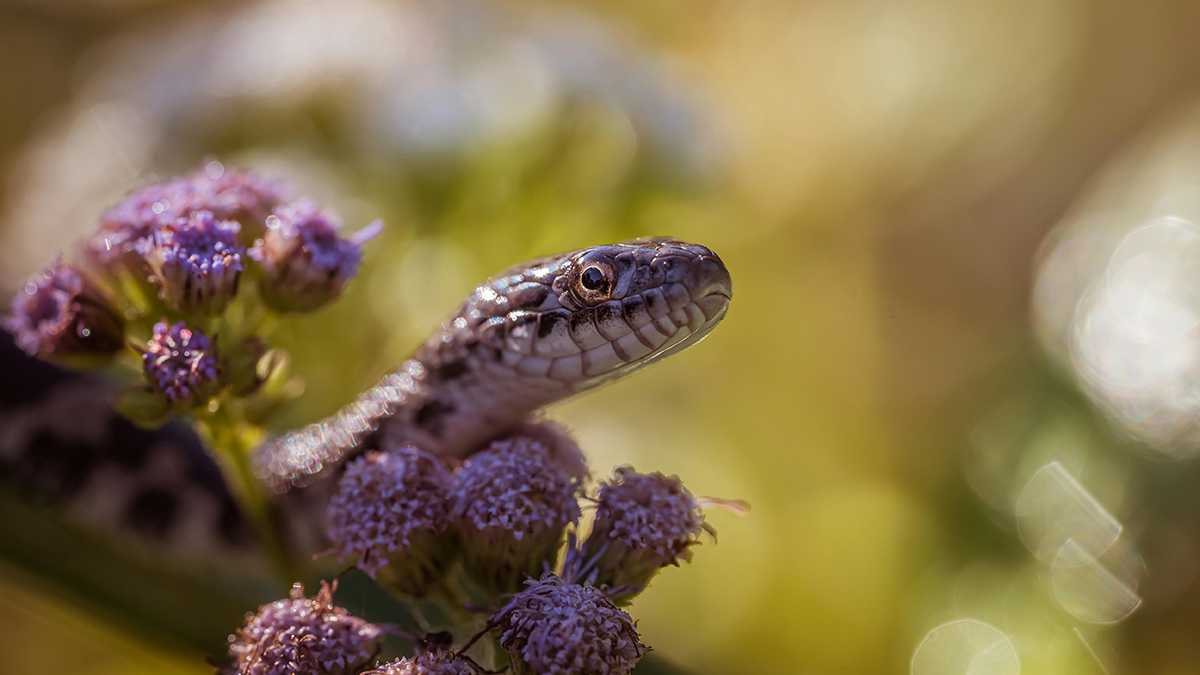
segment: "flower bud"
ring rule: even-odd
[[[232,667],[226,672],[241,675],[351,675],[360,671],[377,653],[382,632],[380,628],[354,616],[333,604],[334,587],[323,582],[319,593],[313,599],[305,598],[301,584],[294,584],[289,598],[261,606],[256,612],[248,614],[242,627],[228,638]]]
[[[77,269],[60,261],[30,279],[14,297],[10,313],[3,326],[12,333],[18,346],[27,353],[44,359],[84,364],[92,360],[104,360],[123,347],[124,321],[102,293],[88,282]]]
[[[251,172],[227,168],[218,161],[210,161],[188,179],[195,188],[196,199],[191,207],[197,210],[207,210],[213,212],[219,219],[238,221],[242,226],[242,237],[252,239],[262,233],[265,221],[273,209],[284,201],[286,190],[282,183],[264,178]]]
[[[699,542],[700,533],[708,529],[700,505],[677,477],[657,473],[641,474],[629,467],[617,468],[612,480],[602,484],[597,495],[595,517],[590,533],[577,550],[569,551],[564,576],[571,580],[605,588],[614,600],[627,601],[642,591],[662,566],[679,565],[679,560],[690,560],[690,548]]]
[[[339,222],[328,213],[320,210],[311,202],[302,201],[278,209],[266,220],[267,228],[263,237],[252,250],[251,255],[261,263],[263,271],[262,295],[267,304],[280,311],[311,311],[337,298],[348,281],[356,274],[361,258],[363,244],[379,233],[381,226],[377,221],[348,238],[338,236]]]
[[[423,596],[446,569],[454,548],[443,534],[447,528],[448,502],[451,476],[438,457],[412,446],[404,446],[386,451],[369,451],[349,463],[327,508],[328,534],[340,556],[356,559],[357,566],[389,589],[411,596]]]
[[[490,620],[500,644],[508,652],[515,675],[564,675],[582,673],[597,675],[625,675],[631,672],[648,647],[641,643],[634,621],[628,614],[613,604],[602,591],[591,586],[568,583],[548,573],[539,580],[532,581]]]
[[[87,251],[101,266],[108,267],[118,265],[139,273],[147,271],[143,254],[155,231],[174,222],[187,213],[181,206],[194,201],[193,190],[187,181],[178,179],[146,186],[130,194],[122,201],[105,212],[101,217],[98,230],[87,243]]]
[[[151,279],[159,289],[161,297],[168,306],[178,311],[188,313],[214,314],[222,311],[236,293],[243,266],[242,255],[244,251],[237,242],[238,224],[233,221],[219,221],[210,211],[197,211],[155,231],[151,240],[144,244],[145,256],[152,273]]]
[[[224,378],[228,383],[232,392],[238,396],[247,396],[257,391],[268,375],[260,365],[270,352],[267,344],[258,336],[248,336],[237,342],[229,352],[224,350],[222,367]]]
[[[144,373],[152,389],[163,395],[169,404],[178,407],[185,407],[205,400],[216,392],[220,385],[220,371],[215,345],[210,338],[201,332],[190,328],[182,322],[171,325],[165,322],[158,322],[153,328],[153,334],[142,355]]]
[[[526,578],[537,576],[553,566],[566,526],[578,520],[581,512],[577,503],[578,481],[556,461],[544,444],[529,437],[518,436],[496,441],[480,452],[468,458],[458,472],[452,495],[452,518],[461,543],[465,567],[475,580],[490,592],[503,593],[517,591]]]
[[[243,237],[253,238],[263,230],[263,223],[273,208],[283,201],[284,190],[278,183],[264,179],[252,173],[228,169],[218,162],[210,161],[200,170],[189,175],[145,186],[135,191],[103,214],[97,231],[86,246],[93,259],[106,266],[118,263],[136,271],[144,270],[145,263],[141,258],[145,243],[151,240],[156,231],[200,211],[209,211],[219,220],[233,220],[241,223]]]

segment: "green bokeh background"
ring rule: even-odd
[[[1013,457],[1011,474],[1043,445],[1071,444],[1098,466],[1089,485],[1120,517],[1153,528],[1171,522],[1178,546],[1196,556],[1194,468],[1138,461],[1041,357],[1030,332],[1029,295],[1038,244],[1100,167],[1139,134],[1200,95],[1197,4],[1017,0],[1013,2],[588,2],[567,13],[607,32],[633,72],[652,64],[689,92],[687,106],[703,121],[664,147],[626,111],[640,99],[567,97],[531,126],[473,140],[445,156],[413,156],[344,140],[354,123],[339,81],[326,82],[300,105],[231,103],[234,122],[191,119],[145,153],[102,159],[64,130],[104,98],[94,90],[112,46],[201,20],[235,21],[243,3],[7,0],[0,10],[0,166],[4,288],[11,289],[89,222],[30,222],[31,207],[69,201],[77,213],[96,213],[145,175],[181,170],[211,156],[282,173],[342,212],[351,227],[381,216],[388,225],[342,303],[289,325],[283,337],[308,390],[284,423],[298,424],[329,413],[396,363],[485,276],[534,255],[641,235],[666,234],[712,246],[733,271],[734,301],[726,322],[703,344],[631,378],[550,410],[576,432],[597,476],[622,463],[679,474],[696,494],[745,499],[754,507],[747,517],[712,511],[720,542],[699,547],[693,563],[664,572],[634,608],[646,641],[663,657],[697,673],[903,673],[924,632],[949,618],[980,617],[1012,635],[1027,673],[1103,673],[1048,596],[1038,568],[1019,542],[1009,515],[986,504],[964,480],[963,465],[982,434]],[[0,672],[207,672],[199,655],[106,622],[58,590],[15,569],[0,579]],[[1194,632],[1200,601],[1190,577],[1155,596],[1125,624],[1086,634],[1109,672],[1168,674],[1200,672]],[[58,184],[43,179],[53,154],[118,170],[107,191],[80,193],[69,175]],[[522,27],[559,21],[566,10],[556,4],[503,4]],[[141,66],[167,68],[173,57],[151,49]],[[699,169],[686,150],[702,146]]]

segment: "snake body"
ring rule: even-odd
[[[538,259],[511,269],[479,285],[454,314],[403,364],[330,418],[267,442],[257,450],[254,460],[258,475],[277,490],[307,484],[348,459],[370,433],[382,428],[386,437],[413,443],[435,452],[461,457],[489,439],[514,429],[541,407],[629,373],[699,341],[724,317],[733,294],[729,272],[718,256],[706,247],[662,237],[591,247]]]

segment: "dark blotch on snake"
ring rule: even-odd
[[[443,364],[436,369],[436,374],[439,379],[443,381],[450,381],[456,379],[466,373],[467,367],[465,361],[460,359],[453,360]]]
[[[443,417],[455,411],[455,406],[436,399],[427,402],[422,405],[415,414],[414,421],[416,425],[425,430],[435,434],[439,434]]]
[[[164,538],[173,524],[175,513],[178,508],[178,500],[170,491],[159,487],[150,487],[139,492],[127,506],[123,517],[131,528],[157,538]]]

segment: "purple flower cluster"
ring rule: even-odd
[[[523,425],[519,434],[495,440],[468,458],[451,473],[437,456],[410,446],[368,452],[349,463],[326,513],[336,553],[352,559],[386,588],[405,596],[452,602],[458,609],[499,606],[482,632],[455,653],[449,632],[430,635],[443,641],[421,640],[416,655],[388,662],[363,675],[464,675],[486,671],[462,654],[487,633],[503,648],[516,675],[616,675],[630,673],[648,648],[640,641],[634,620],[620,607],[641,592],[661,568],[687,559],[707,526],[699,502],[676,477],[622,467],[595,492],[596,517],[587,537],[576,546],[573,526],[580,518],[580,483],[587,470],[576,444],[559,426]],[[561,575],[553,573],[565,533],[571,533]]]
[[[327,508],[328,533],[338,555],[357,560],[357,566],[372,577],[379,575],[381,581],[404,594],[420,597],[443,570],[451,547],[439,540],[447,527],[448,497],[452,479],[450,473],[439,458],[410,445],[384,451],[370,451],[349,463]]]
[[[325,304],[339,296],[346,283],[356,274],[361,258],[363,244],[379,233],[382,225],[377,221],[347,239],[339,236],[340,221],[308,201],[301,201],[280,208],[267,218],[265,234],[250,253],[261,264],[264,278],[263,295],[265,301],[278,311],[309,311]]]
[[[678,564],[680,560],[690,560],[690,548],[699,542],[700,535],[707,527],[700,505],[677,477],[656,473],[642,474],[629,467],[619,467],[612,480],[602,484],[597,495],[596,514],[590,534],[577,551],[570,551],[566,574],[570,578],[608,588],[611,596],[626,599],[641,592],[661,567]]]
[[[499,644],[509,652],[514,670],[518,675],[624,675],[630,673],[648,648],[641,643],[633,618],[613,604],[603,591],[591,586],[568,583],[553,575],[548,574],[532,582],[491,618],[491,622],[499,636]]]
[[[320,592],[313,598],[306,598],[301,584],[294,584],[289,598],[264,605],[255,612],[248,615],[242,627],[228,638],[230,656],[234,662],[228,672],[240,675],[349,675],[359,672],[377,653],[382,632],[380,628],[354,616],[333,604],[333,587],[323,582]]]
[[[285,202],[285,191],[277,184],[247,172],[232,171],[212,161],[205,168],[191,175],[145,186],[105,213],[87,248],[92,257],[104,269],[129,271],[136,278],[150,276],[168,308],[185,313],[218,313],[236,293],[239,277],[245,266],[246,246],[252,244],[249,255],[262,266],[261,296],[268,305],[277,311],[311,311],[337,298],[358,269],[364,244],[382,229],[378,221],[345,239],[338,234],[339,220],[307,200]]]
[[[4,321],[4,327],[14,335],[17,345],[30,355],[57,360],[79,357],[108,357],[122,348],[125,322],[102,294],[77,269],[59,261],[29,280],[13,299],[11,313]]]
[[[146,244],[160,227],[175,225],[195,212],[208,211],[217,219],[238,221],[245,229],[244,233],[253,236],[262,230],[262,224],[271,210],[284,201],[285,193],[280,185],[251,173],[231,170],[214,161],[195,173],[146,186],[134,192],[102,215],[98,230],[89,243],[88,250],[101,263],[127,262],[136,267]]]
[[[218,220],[211,211],[196,211],[169,224],[159,227],[148,240],[144,241],[144,254],[152,273],[151,279],[159,287],[161,297],[170,308],[185,313],[213,314],[221,312],[237,292],[239,278],[244,268],[242,257],[244,252],[237,240],[239,223],[229,220]]]
[[[553,564],[566,527],[580,518],[578,502],[579,486],[577,478],[555,461],[549,449],[540,441],[523,435],[495,441],[483,450],[467,459],[459,471],[451,494],[452,508],[451,516],[460,539],[466,568],[485,586],[496,591],[516,591],[527,577],[536,576]]]
[[[143,369],[150,385],[164,396],[170,404],[182,406],[200,402],[215,392],[219,385],[220,370],[214,344],[209,337],[181,322],[172,325],[161,321],[154,326],[152,338],[148,342],[142,355]]]
[[[84,249],[88,269],[96,274],[94,285],[79,269],[59,262],[29,281],[13,300],[11,311],[2,323],[24,350],[39,357],[81,366],[94,365],[100,357],[112,356],[127,343],[125,318],[136,327],[144,320],[163,317],[143,351],[143,367],[149,386],[123,395],[122,411],[146,424],[162,423],[168,411],[201,400],[225,386],[234,396],[254,395],[287,358],[255,335],[240,332],[258,321],[262,307],[252,300],[227,317],[222,315],[245,284],[257,289],[262,304],[275,311],[311,311],[337,298],[359,269],[363,245],[382,229],[378,221],[348,237],[338,236],[338,218],[305,200],[289,202],[282,184],[211,161],[198,171],[142,187],[105,212]],[[233,336],[224,347],[226,360],[218,363],[212,342],[194,327],[202,325]],[[98,290],[97,285],[120,295],[113,302]]]

